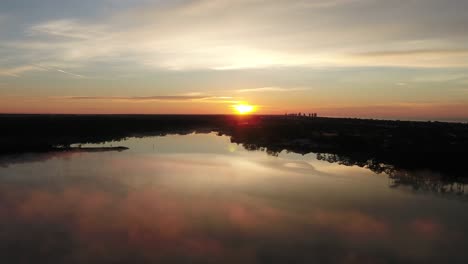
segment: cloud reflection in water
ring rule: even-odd
[[[230,152],[228,139],[220,140],[212,134],[138,139],[129,152],[115,153],[85,153],[48,158],[40,158],[41,162],[29,163],[12,163],[0,169],[0,255],[11,263],[19,263],[34,259],[42,263],[152,263],[156,262],[177,263],[386,263],[399,262],[436,263],[449,258],[455,263],[464,259],[467,254],[461,249],[468,243],[462,235],[468,231],[464,224],[468,218],[464,203],[430,196],[420,196],[388,188],[386,178],[363,173],[362,169],[330,164],[294,154],[282,154],[275,158],[260,152],[248,152],[240,148]],[[193,147],[202,143],[211,144],[209,150],[197,152]],[[341,166],[330,174],[324,173],[329,166]],[[177,144],[179,150],[164,148],[172,144]],[[189,154],[185,149],[193,149]]]

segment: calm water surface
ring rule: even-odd
[[[406,186],[393,187],[395,182],[385,174],[375,174],[366,168],[350,167],[318,160],[314,154],[302,155],[283,152],[277,157],[258,151],[247,151],[242,146],[230,143],[229,138],[208,134],[139,138],[112,144],[130,147],[128,151],[88,153],[77,152],[22,155],[0,158],[0,263],[468,263],[468,203],[462,194],[448,194],[415,190]]]

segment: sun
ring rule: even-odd
[[[234,109],[238,114],[243,115],[249,114],[255,111],[255,107],[251,105],[247,104],[238,104],[233,106]]]

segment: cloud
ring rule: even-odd
[[[78,62],[84,65],[123,58],[149,68],[178,70],[197,69],[223,70],[280,67],[341,67],[384,66],[413,67],[467,67],[468,48],[464,43],[468,43],[465,31],[468,19],[461,10],[468,8],[467,2],[453,0],[445,1],[427,0],[403,1],[396,3],[381,0],[287,1],[244,0],[234,1],[220,0],[216,1],[196,0],[163,6],[151,5],[133,8],[108,16],[104,16],[91,20],[65,19],[40,22],[27,29],[28,39],[9,41],[9,47],[24,51],[34,58]],[[397,20],[392,14],[398,14]],[[375,52],[376,48],[384,50]]]
[[[21,65],[23,66],[19,66],[11,68],[0,68],[0,75],[14,77],[18,77],[23,73],[33,71],[42,71],[43,69],[34,65]]]
[[[468,74],[464,73],[447,73],[443,74],[439,73],[429,75],[416,77],[411,81],[416,82],[424,82],[441,83],[453,81],[460,81],[460,82],[468,80]]]
[[[396,66],[419,67],[426,68],[449,67],[468,67],[468,49],[462,49],[454,48],[452,49],[434,49],[402,50],[390,50],[366,52],[352,55],[352,58],[356,60],[358,64],[381,66]]]
[[[437,55],[448,56],[446,55],[467,56],[468,54],[468,49],[421,49],[417,50],[393,50],[368,52],[357,54],[361,56],[374,57],[378,57],[399,56],[411,56],[420,55],[424,56]]]
[[[24,65],[8,68],[0,68],[0,75],[14,77],[19,77],[24,73],[34,71],[41,71],[54,72],[52,71],[58,72],[75,77],[82,78],[84,78],[84,76],[66,71],[62,69],[55,68],[50,66],[46,66],[38,64],[27,64],[29,65]]]
[[[67,71],[53,67],[49,66],[39,65],[34,65],[36,66],[43,69],[47,71],[54,71],[58,72],[75,77],[82,78],[86,77],[85,76],[77,74]]]
[[[79,39],[89,39],[97,36],[106,32],[100,30],[99,31],[100,27],[96,25],[87,25],[83,23],[78,22],[74,20],[62,19],[64,20],[58,20],[50,21],[43,23],[35,25],[29,28],[29,34],[33,36],[38,35],[46,35],[59,37]]]
[[[76,77],[83,78],[84,76],[76,74],[69,72],[59,69],[57,69],[57,71],[62,73],[70,75]]]
[[[283,92],[302,91],[307,90],[307,88],[290,88],[272,87],[262,87],[258,88],[253,88],[236,90],[236,92],[243,93],[262,92]]]
[[[107,96],[80,96],[66,97],[66,99],[79,100],[114,100],[137,101],[189,101],[196,100],[209,99],[213,97],[202,96],[198,96],[176,95],[168,95],[166,96],[157,96],[135,97],[128,97],[120,96],[122,97],[115,96],[117,97]]]
[[[226,96],[199,95],[160,95],[158,96],[97,96],[76,96],[60,97],[60,99],[73,100],[92,100],[115,101],[126,101],[135,102],[158,101],[174,102],[195,101],[209,103],[239,103],[239,101],[232,97]]]

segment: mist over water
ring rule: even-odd
[[[7,263],[21,263],[34,259],[39,263],[324,263],[465,263],[468,253],[465,249],[468,245],[468,215],[465,183],[439,181],[437,173],[426,170],[416,172],[419,180],[415,181],[415,172],[384,172],[377,174],[366,168],[331,163],[331,158],[313,154],[304,155],[282,152],[275,156],[262,151],[248,151],[241,145],[231,143],[229,137],[212,134],[191,134],[159,137],[132,138],[119,142],[108,142],[103,146],[126,146],[129,150],[118,152],[56,152],[7,156],[0,158],[0,258]]]

